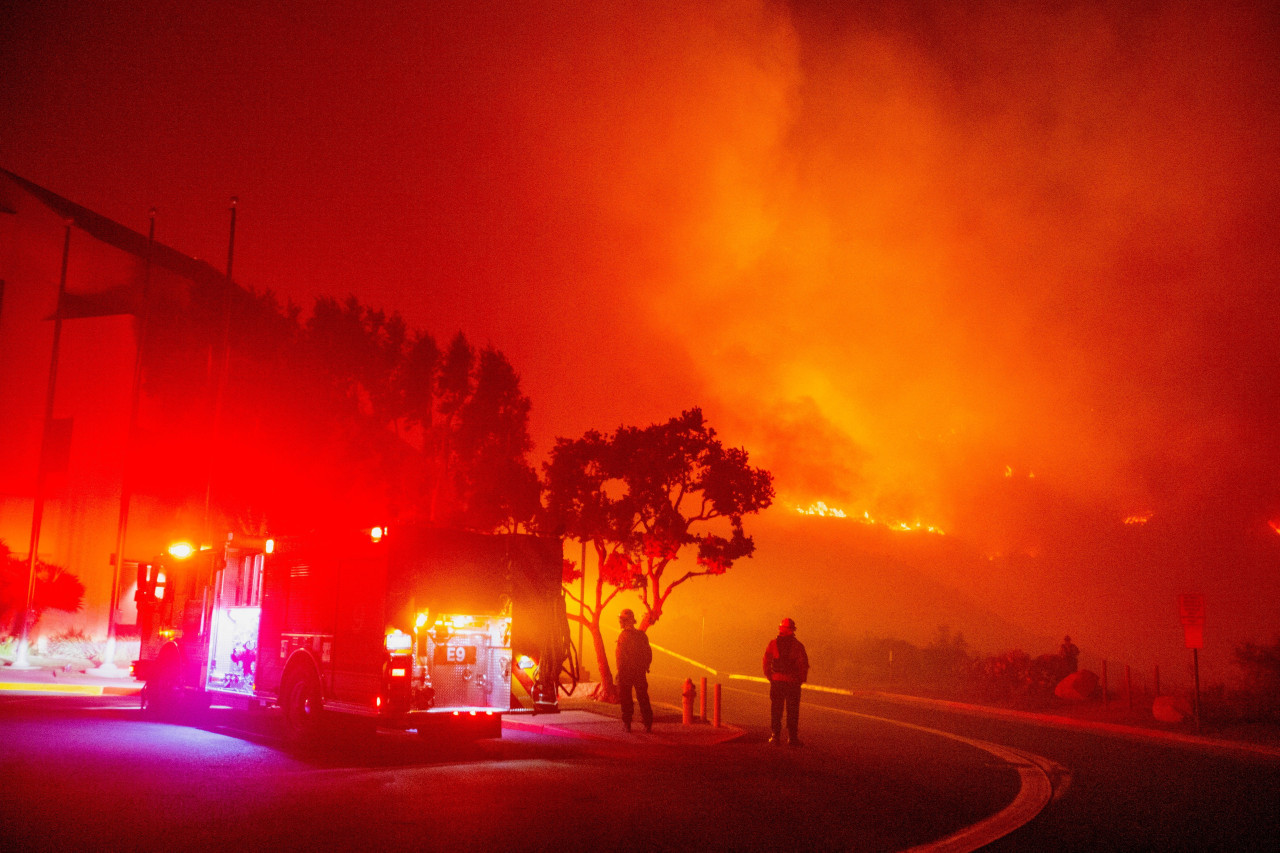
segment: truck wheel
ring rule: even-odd
[[[171,721],[178,718],[181,699],[177,661],[169,656],[159,660],[143,688],[144,708],[148,715],[157,719]]]
[[[282,705],[284,712],[287,739],[292,743],[299,745],[312,745],[318,740],[324,713],[320,682],[315,673],[307,666],[297,666],[286,678],[282,692]]]

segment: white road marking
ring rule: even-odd
[[[969,853],[1011,833],[1035,818],[1055,796],[1053,780],[1058,782],[1059,795],[1070,783],[1070,774],[1067,769],[1044,757],[991,742],[969,738],[948,732],[893,719],[811,703],[808,708],[885,723],[951,739],[983,750],[1016,769],[1020,780],[1019,790],[1011,803],[999,812],[941,839],[908,849],[902,853]]]
[[[1020,782],[1019,790],[1011,803],[999,812],[941,839],[911,848],[903,853],[970,853],[1020,828],[1039,814],[1054,796],[1053,778],[1058,779],[1063,790],[1069,784],[1070,774],[1066,769],[1045,757],[986,741],[969,738],[944,731],[888,718],[819,705],[811,704],[810,708],[882,722],[954,740],[987,752],[1017,770]]]

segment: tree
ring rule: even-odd
[[[34,621],[38,621],[45,610],[51,608],[71,613],[78,612],[83,606],[85,586],[74,574],[59,566],[37,560],[33,603]],[[27,561],[17,559],[4,541],[0,539],[0,626],[15,636],[21,632],[29,578],[29,565]]]
[[[746,450],[725,447],[696,407],[665,423],[642,428],[622,427],[609,436],[591,430],[578,440],[559,439],[544,470],[547,496],[543,524],[570,538],[591,544],[599,567],[593,592],[583,604],[583,615],[568,614],[591,632],[601,678],[601,695],[612,700],[617,694],[601,631],[604,612],[622,590],[635,590],[645,610],[638,627],[643,631],[659,621],[672,591],[693,578],[723,574],[738,560],[754,553],[754,540],[744,532],[743,517],[769,507],[773,497],[772,477],[768,471],[750,466]],[[567,563],[564,577],[570,601],[580,601],[574,585],[586,568]],[[682,571],[672,570],[672,563],[692,549],[694,561]]]
[[[252,293],[219,279],[194,285],[185,301],[156,306],[148,340],[146,366],[148,447],[164,438],[164,462],[136,458],[135,468],[146,464],[150,475],[138,479],[139,491],[164,497],[172,505],[201,500],[210,481],[214,506],[225,519],[252,519],[272,530],[296,530],[337,521],[419,518],[439,524],[489,531],[530,523],[541,495],[536,473],[527,460],[529,399],[521,393],[518,374],[498,349],[475,349],[460,332],[443,351],[431,335],[410,328],[399,314],[365,306],[356,298],[318,297],[309,316],[292,304],[281,306],[270,293]],[[211,425],[228,308],[230,369],[216,432]]]
[[[512,529],[531,522],[538,508],[540,484],[526,456],[533,446],[527,430],[531,402],[520,390],[518,374],[501,352],[490,346],[477,352],[460,332],[442,353],[429,336],[419,336],[408,349],[398,376],[407,424],[420,430],[426,466],[421,511],[430,521],[481,530]]]

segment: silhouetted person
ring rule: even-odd
[[[791,618],[784,618],[779,625],[779,636],[769,642],[764,654],[763,667],[765,676],[770,683],[771,717],[771,744],[781,745],[781,726],[785,708],[789,744],[793,747],[799,747],[798,726],[801,686],[806,680],[809,667],[809,662],[804,645],[795,637],[796,624]]]
[[[630,733],[634,710],[632,688],[635,692],[635,701],[639,704],[642,723],[646,732],[652,731],[653,715],[648,694],[647,675],[652,659],[652,650],[646,634],[635,627],[636,619],[632,609],[623,609],[619,615],[621,632],[618,638],[616,651],[617,682],[620,695],[622,717],[625,730]]]
[[[1063,663],[1064,672],[1068,675],[1077,671],[1080,651],[1076,645],[1072,643],[1070,635],[1064,637],[1059,653]]]

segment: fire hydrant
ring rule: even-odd
[[[693,720],[693,705],[697,692],[691,678],[686,678],[682,693],[682,724],[687,726],[692,724]]]

